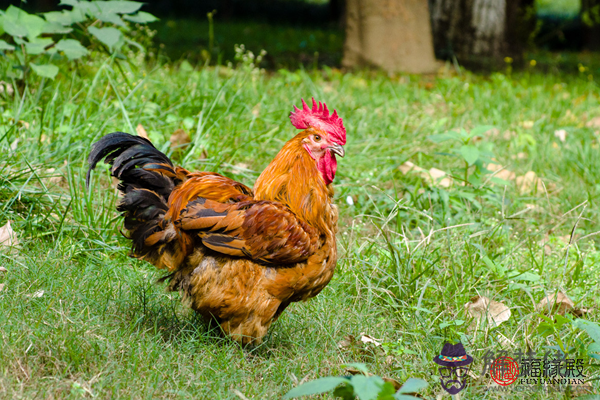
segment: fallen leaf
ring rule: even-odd
[[[260,115],[261,103],[257,103],[252,109],[251,113],[252,113],[254,117],[258,117]]]
[[[409,172],[413,170],[419,172],[423,171],[425,170],[417,166],[413,163],[409,161],[406,161],[406,162],[399,166],[398,169],[405,175]]]
[[[366,344],[373,344],[376,346],[381,346],[381,342],[369,335],[365,334],[361,334],[360,339],[360,341]]]
[[[446,172],[435,168],[431,168],[430,170],[426,170],[420,167],[409,161],[408,160],[397,168],[405,175],[413,170],[415,172],[430,185],[435,184],[444,187],[450,187],[452,184],[452,179],[448,177]]]
[[[353,345],[356,341],[356,340],[353,335],[348,335],[343,339],[337,343],[338,348],[342,349],[347,348]]]
[[[565,142],[567,134],[568,134],[566,130],[562,129],[558,130],[557,129],[554,133],[554,136],[560,140],[561,142]]]
[[[591,119],[591,120],[586,123],[586,127],[596,128],[600,127],[600,116],[598,116]]]
[[[491,300],[484,296],[474,296],[469,302],[464,305],[469,315],[475,319],[474,323],[478,326],[482,321],[483,319],[487,319],[489,326],[496,327],[510,318],[511,312],[509,308],[502,303]]]
[[[9,220],[4,226],[0,227],[0,247],[5,246],[9,247],[18,245],[17,237],[15,232],[12,228]]]
[[[516,182],[517,188],[521,194],[529,193],[535,189],[537,189],[537,192],[544,193],[544,185],[541,180],[534,171],[528,171],[525,175],[516,177]],[[548,185],[548,190],[554,186],[552,185]]]
[[[0,273],[5,273],[9,271],[4,267],[0,267]]]
[[[523,121],[521,124],[521,126],[525,129],[531,129],[534,125],[534,121],[527,120],[529,121]]]
[[[5,285],[6,284],[0,284],[0,292],[4,289]]]
[[[548,293],[536,306],[536,311],[540,312],[557,313],[563,316],[567,311],[577,316],[581,316],[589,311],[588,309],[580,308],[576,308],[573,301],[565,294],[561,291]]]
[[[517,134],[515,131],[508,130],[504,132],[502,136],[504,140],[510,140],[514,137],[518,135]]]
[[[149,140],[149,138],[147,132],[142,124],[138,124],[136,127],[136,131],[137,135],[144,138]]]
[[[490,171],[495,173],[494,176],[495,177],[505,180],[510,181],[514,180],[516,176],[515,173],[509,170],[498,164],[491,163],[486,166],[486,169]]]
[[[11,96],[14,94],[14,90],[12,85],[6,82],[2,81],[0,81],[0,94],[8,94],[6,95]]]
[[[27,295],[27,297],[36,298],[40,298],[44,295],[45,291],[43,290],[39,290],[35,292],[35,293]]]
[[[186,147],[191,143],[191,139],[189,135],[185,130],[181,129],[177,129],[170,137],[170,148],[175,151],[176,150],[181,150]]]
[[[586,381],[586,382],[579,384],[580,383],[575,383],[571,385],[571,389],[572,397],[575,397],[586,396],[586,398],[591,398],[587,396],[587,395],[596,393],[590,381]],[[576,381],[575,379],[572,381]],[[596,397],[592,397],[592,399],[594,398]]]

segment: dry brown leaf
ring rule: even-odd
[[[514,137],[518,135],[517,134],[515,131],[508,130],[504,132],[502,136],[504,140],[510,140]]]
[[[521,194],[528,193],[536,189],[538,193],[544,193],[544,185],[541,180],[534,171],[528,171],[525,175],[516,177],[516,182],[517,188]],[[546,188],[551,189],[555,186],[552,184],[548,184]]]
[[[586,123],[586,127],[596,128],[600,127],[600,116],[598,116],[591,119],[591,120]]]
[[[409,161],[408,160],[397,168],[405,175],[412,171],[417,172],[420,177],[426,181],[429,185],[436,184],[443,187],[450,187],[452,184],[452,179],[448,177],[446,172],[435,168],[431,168],[430,170],[426,170],[420,167]]]
[[[360,341],[366,344],[372,344],[376,346],[381,346],[382,343],[376,339],[369,335],[362,333],[360,337]]]
[[[48,182],[51,184],[57,185],[61,184],[64,180],[63,176],[59,174],[56,174],[56,169],[54,168],[50,168],[45,171],[45,173],[49,175],[53,175],[48,178]]]
[[[474,324],[479,325],[483,319],[487,319],[488,325],[491,327],[495,327],[508,320],[511,315],[510,309],[505,305],[503,303],[491,300],[484,296],[474,296],[469,302],[464,305],[469,315],[475,319]]]
[[[0,273],[5,273],[9,271],[4,267],[0,267]]]
[[[45,291],[43,290],[39,290],[32,294],[28,294],[27,297],[38,298],[42,297],[44,295]]]
[[[258,117],[260,115],[261,103],[258,103],[253,107],[251,113],[254,115],[252,116]]]
[[[548,293],[536,306],[536,311],[553,314],[557,313],[563,316],[567,311],[577,316],[581,316],[589,311],[588,309],[580,308],[576,308],[573,301],[565,294],[561,291]]]
[[[346,335],[345,338],[337,343],[338,348],[343,349],[343,348],[347,348],[353,345],[356,341],[356,340],[353,335]]]
[[[490,171],[495,172],[494,177],[496,177],[504,180],[511,181],[515,179],[516,177],[515,173],[505,168],[498,164],[491,163],[486,166],[486,169]]]
[[[136,132],[138,136],[142,137],[149,140],[149,138],[147,132],[142,124],[138,124],[136,128]]]
[[[525,129],[529,129],[533,128],[534,124],[534,121],[527,120],[520,123],[521,126]]]
[[[575,383],[571,385],[572,398],[576,398],[582,396],[586,396],[590,394],[594,394],[596,392],[595,391],[591,383],[591,382],[588,381],[581,384]],[[575,379],[572,380],[575,381]]]
[[[433,181],[442,187],[450,187],[452,184],[452,179],[448,177],[447,176],[446,172],[443,171],[436,168],[431,168],[428,172]]]
[[[14,94],[14,90],[12,85],[4,81],[0,81],[0,94],[8,94],[6,95],[11,96]]]
[[[405,175],[409,172],[415,170],[413,171],[420,172],[425,171],[425,170],[417,166],[413,163],[409,161],[406,161],[406,162],[399,166],[398,169]]]
[[[177,129],[170,137],[170,148],[173,150],[180,150],[188,146],[191,142],[191,138],[189,134],[185,130],[181,129]]]
[[[568,134],[566,130],[562,129],[558,130],[557,129],[554,133],[554,136],[560,140],[561,142],[565,142],[567,134]]]
[[[0,292],[4,289],[5,285],[6,284],[0,284]]]
[[[12,246],[16,246],[18,243],[16,232],[12,228],[11,223],[9,220],[4,226],[0,227],[0,248],[5,246],[8,247]]]

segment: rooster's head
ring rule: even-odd
[[[296,128],[305,130],[305,136],[302,140],[303,147],[317,164],[319,170],[326,184],[330,184],[334,179],[337,167],[336,154],[343,158],[345,153],[343,146],[346,142],[346,131],[343,125],[343,121],[338,116],[335,110],[330,114],[325,103],[317,102],[312,98],[313,106],[311,109],[303,99],[302,102],[302,110],[295,106],[290,115],[291,122]]]

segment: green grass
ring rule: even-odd
[[[480,376],[484,352],[490,350],[531,348],[541,354],[560,339],[572,357],[582,357],[590,340],[584,332],[565,326],[557,336],[541,336],[536,329],[543,320],[533,307],[548,291],[564,290],[579,307],[593,309],[583,318],[598,322],[600,261],[599,236],[584,237],[598,231],[600,184],[599,131],[585,124],[600,115],[599,88],[586,72],[579,75],[543,74],[532,71],[509,75],[498,73],[487,76],[445,74],[433,79],[410,76],[389,77],[373,72],[342,73],[331,69],[269,73],[243,68],[208,67],[190,70],[189,64],[126,68],[129,87],[111,62],[94,61],[71,71],[65,65],[56,81],[32,81],[23,94],[0,99],[0,225],[11,219],[21,242],[15,251],[0,250],[0,263],[9,270],[0,279],[5,286],[0,293],[0,398],[237,398],[236,389],[250,399],[279,398],[301,380],[345,373],[342,363],[365,362],[372,372],[402,381],[412,376],[428,380],[427,399],[442,393],[433,359],[446,340],[461,339],[475,359],[473,371]],[[115,190],[110,188],[106,166],[98,168],[89,192],[83,186],[90,143],[115,130],[132,132],[142,123],[157,147],[169,152],[169,135],[179,127],[190,130],[195,145],[177,160],[189,169],[218,171],[250,185],[279,149],[295,132],[287,119],[293,104],[313,96],[339,111],[348,131],[347,157],[339,161],[335,198],[341,208],[338,269],[331,284],[311,302],[292,305],[272,328],[263,346],[245,350],[221,337],[179,303],[178,297],[154,282],[164,274],[151,266],[127,257],[129,243],[120,235]],[[533,170],[549,189],[521,193],[512,181],[505,184],[472,174],[470,184],[445,188],[430,185],[416,174],[403,175],[397,167],[409,160],[424,168],[435,167],[453,174],[457,183],[464,175],[463,164],[451,142],[435,144],[427,136],[460,128],[470,129],[482,125],[495,125],[499,135],[486,135],[475,145],[493,151],[497,161],[519,175]],[[512,317],[495,329],[470,334],[464,303],[479,293],[511,307]],[[339,348],[337,342],[364,332],[382,341],[386,350],[358,346]],[[467,386],[464,398],[505,398],[483,392],[490,379],[483,377]],[[453,329],[441,329],[440,324],[459,319],[467,322]],[[586,374],[598,377],[598,372],[585,355]],[[569,132],[564,143],[554,136],[559,128]],[[567,249],[568,237],[575,226],[573,244]],[[558,398],[554,395],[534,394],[530,398]]]
[[[312,27],[292,26],[285,24],[277,25],[264,22],[234,21],[223,21],[216,17],[214,24],[214,40],[212,50],[210,45],[208,20],[178,19],[164,19],[152,25],[157,31],[155,39],[164,46],[159,51],[173,60],[184,58],[193,63],[205,64],[210,56],[212,64],[234,62],[234,45],[243,44],[257,52],[263,49],[267,51],[267,55],[262,64],[267,69],[291,68],[295,69],[301,66],[312,68],[316,66],[335,66],[341,63],[344,34],[341,28],[334,26],[327,26],[316,29]]]

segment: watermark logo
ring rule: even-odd
[[[496,383],[502,386],[507,386],[513,383],[518,379],[519,375],[519,368],[518,363],[509,357],[499,357],[493,361],[489,368],[491,377]]]
[[[473,361],[472,356],[467,355],[463,345],[460,342],[454,345],[450,343],[445,343],[440,355],[437,356],[432,360],[439,365],[440,381],[442,386],[449,394],[454,395],[460,392],[466,385],[468,377],[469,366]]]
[[[502,351],[495,354],[491,351],[486,352],[483,358],[483,368],[482,375],[489,371],[490,378],[500,386],[495,388],[489,386],[488,390],[507,390],[510,384],[512,390],[531,391],[542,388],[547,391],[553,390],[557,391],[567,385],[572,387],[573,392],[582,390],[585,380],[583,359],[569,359],[560,349],[554,352],[548,351],[542,357],[538,357],[536,353],[530,351],[526,353],[518,349],[509,356],[508,352]]]

